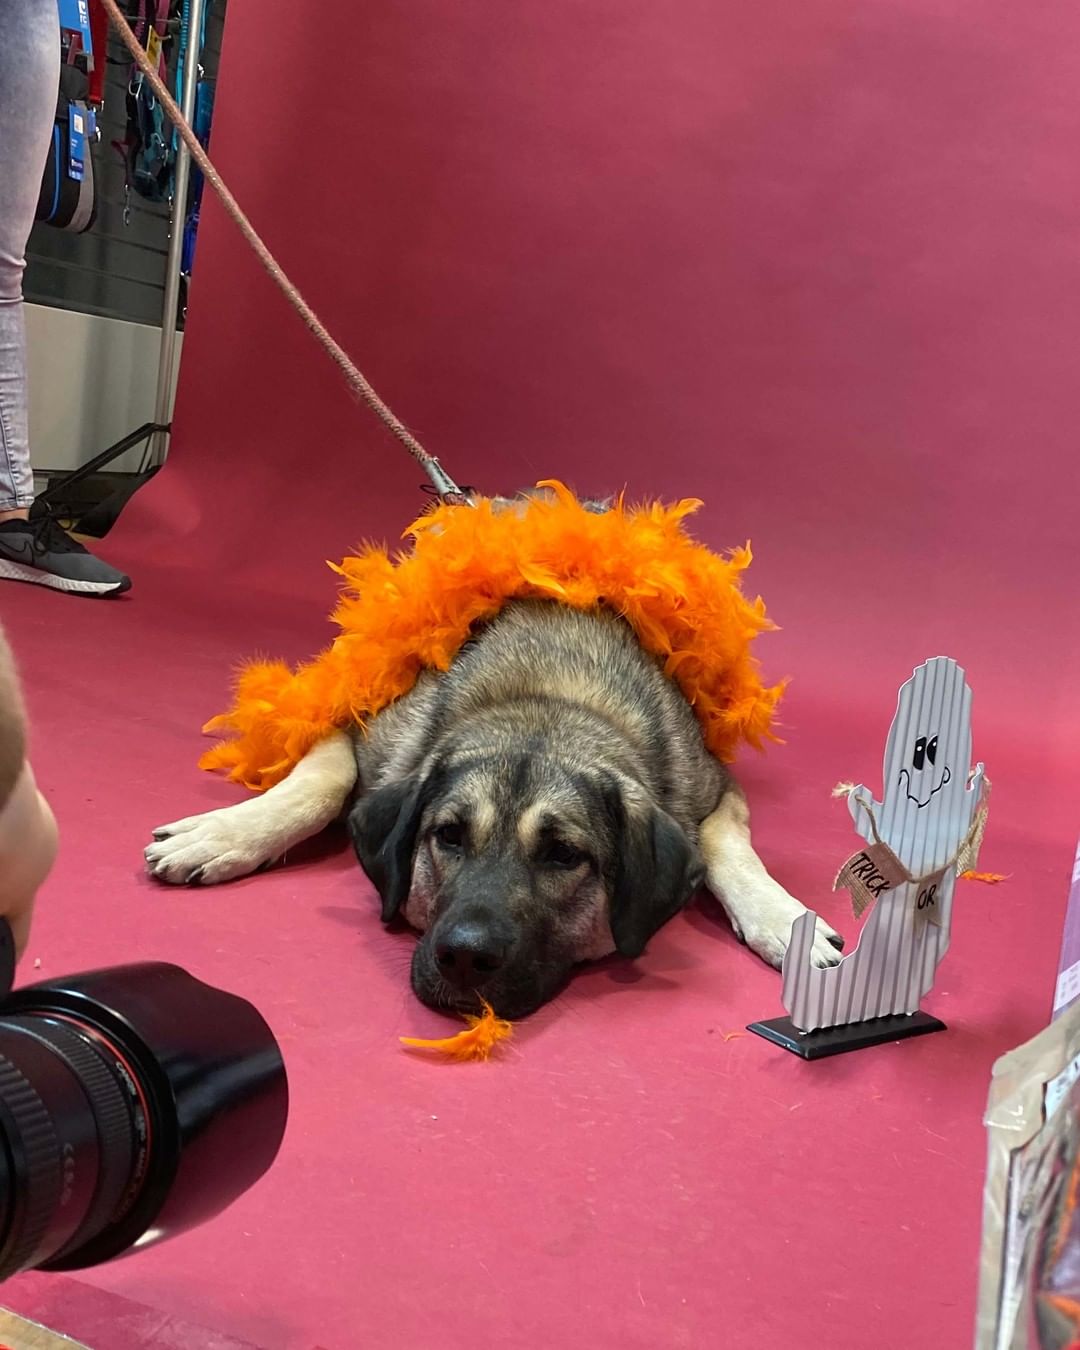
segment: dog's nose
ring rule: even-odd
[[[448,982],[461,989],[472,989],[482,984],[502,966],[506,948],[486,926],[472,922],[464,922],[456,925],[444,934],[436,946],[435,955],[441,973]]]

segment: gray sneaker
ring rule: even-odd
[[[63,530],[53,517],[46,515],[30,522],[17,519],[0,522],[0,578],[35,583],[66,592],[101,597],[121,594],[130,588],[131,582],[127,576],[97,558]]]

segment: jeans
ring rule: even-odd
[[[26,351],[22,287],[26,244],[32,227],[51,138],[59,86],[60,37],[57,0],[0,0],[0,511],[29,507],[33,500],[33,480],[29,451]]]

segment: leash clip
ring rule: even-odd
[[[431,456],[424,463],[424,467],[439,498],[448,504],[462,504],[473,506],[471,490],[460,488],[442,467],[437,457]]]

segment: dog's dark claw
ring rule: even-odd
[[[187,876],[185,884],[193,886],[199,885],[203,878],[205,869],[201,866],[194,870]]]
[[[845,944],[845,939],[841,934],[834,933],[829,935],[828,940],[831,945],[838,951],[842,951]]]
[[[171,830],[166,827],[162,827],[153,830],[152,835],[153,839],[159,841],[164,840],[171,837]]]

